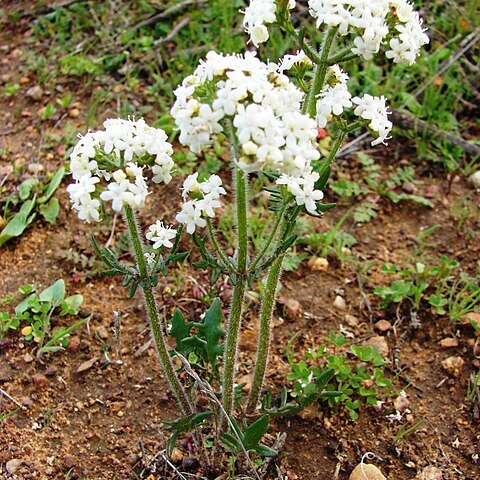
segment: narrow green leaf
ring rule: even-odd
[[[60,184],[62,180],[65,173],[65,167],[61,167],[55,174],[50,182],[48,187],[47,190],[43,196],[38,199],[38,203],[42,204],[47,202],[54,193]]]

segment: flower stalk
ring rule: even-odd
[[[176,374],[172,360],[169,354],[162,326],[159,318],[158,311],[152,288],[147,282],[142,288],[148,317],[158,355],[163,369],[171,388],[179,403],[182,411],[186,415],[190,415],[194,412],[186,393]],[[128,206],[124,206],[124,214],[128,229],[129,235],[138,267],[140,276],[142,281],[147,281],[149,274],[147,264],[144,255],[144,251],[141,233],[138,227],[133,209]]]

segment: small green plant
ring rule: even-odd
[[[478,310],[480,303],[480,285],[478,281],[461,271],[457,279],[453,272],[460,267],[458,262],[442,255],[440,265],[430,265],[420,261],[402,268],[392,265],[382,265],[382,272],[397,276],[388,286],[376,286],[374,293],[382,299],[384,308],[393,303],[401,304],[407,301],[414,310],[418,310],[422,301],[426,302],[437,315],[448,315],[451,321],[456,321],[463,317],[470,312]]]
[[[363,347],[356,345],[351,345],[348,354],[339,354],[338,349],[342,350],[349,342],[342,333],[335,335],[332,331],[326,341],[333,348],[333,352],[329,351],[327,345],[322,345],[318,350],[308,350],[305,354],[306,359],[296,363],[291,350],[291,340],[287,352],[287,358],[293,372],[286,378],[294,382],[294,391],[290,394],[294,397],[301,397],[310,393],[315,387],[316,381],[328,370],[332,371],[332,380],[326,387],[327,392],[337,393],[328,398],[328,405],[333,406],[343,405],[347,410],[350,416],[354,420],[358,418],[358,412],[362,403],[362,397],[369,406],[377,403],[378,388],[391,388],[391,380],[384,378],[383,368],[385,361],[377,349],[370,346]]]
[[[87,319],[82,319],[68,327],[51,328],[51,321],[53,314],[61,317],[69,315],[76,316],[84,298],[79,294],[65,297],[65,281],[61,278],[44,290],[38,293],[30,285],[18,288],[20,293],[28,296],[16,306],[14,314],[10,315],[6,312],[0,312],[0,335],[2,336],[10,330],[15,330],[23,325],[21,332],[26,341],[35,341],[38,345],[37,358],[43,354],[63,350],[69,343],[69,337],[73,330],[85,323]]]
[[[30,178],[22,182],[16,191],[5,197],[0,197],[0,204],[3,204],[2,209],[2,217],[8,221],[0,234],[0,247],[5,243],[11,239],[22,235],[25,230],[33,221],[39,212],[47,222],[54,224],[60,210],[60,206],[58,200],[53,196],[61,182],[65,173],[65,168],[61,167],[53,175],[48,183],[44,183],[34,178]]]
[[[362,202],[354,208],[353,215],[355,222],[360,223],[364,223],[368,222],[377,216],[380,209],[378,202],[374,197],[385,198],[396,204],[402,201],[409,201],[417,203],[433,209],[433,204],[427,199],[421,196],[410,193],[405,193],[399,189],[406,183],[415,183],[415,173],[414,168],[410,166],[404,167],[398,167],[394,170],[390,172],[385,179],[381,173],[381,167],[370,157],[360,152],[358,155],[362,169],[365,174],[360,181],[353,181],[346,179],[342,179],[332,183],[331,189],[341,197],[347,199],[354,199],[363,198]]]

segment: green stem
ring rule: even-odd
[[[232,271],[232,266],[225,256],[216,238],[215,232],[210,218],[207,216],[206,221],[208,230],[209,238],[219,259],[223,266],[227,270]]]
[[[281,254],[274,262],[269,271],[260,316],[260,327],[253,381],[252,386],[246,407],[247,413],[253,413],[260,399],[262,386],[264,381],[268,361],[271,338],[271,322],[275,305],[276,293],[282,269],[284,254]]]
[[[237,240],[237,277],[232,296],[232,302],[228,318],[223,367],[222,390],[222,403],[226,417],[232,416],[234,400],[234,382],[236,370],[236,362],[239,338],[246,285],[246,277],[248,262],[248,219],[247,210],[248,206],[247,189],[247,175],[239,168],[235,166],[235,176]],[[231,141],[235,158],[239,158],[239,147],[233,132],[233,127],[231,122],[226,125]],[[222,427],[226,430],[228,423],[227,418],[223,418]]]
[[[351,48],[349,47],[336,54],[329,58],[328,57],[327,63],[330,65],[338,64],[339,63],[352,60],[356,58],[358,58],[358,54],[355,54],[351,52]]]
[[[322,45],[319,53],[320,59],[320,63],[317,64],[314,70],[314,77],[310,86],[310,90],[309,90],[302,106],[302,112],[307,113],[314,119],[316,112],[316,103],[315,101],[316,97],[320,92],[324,85],[327,70],[328,66],[327,62],[329,53],[333,43],[336,33],[336,29],[328,29],[325,33]]]
[[[142,285],[147,313],[160,362],[172,390],[180,404],[182,411],[185,415],[191,415],[193,410],[186,393],[176,374],[172,360],[169,354],[161,323],[160,321],[152,287]],[[125,206],[124,210],[130,238],[133,248],[141,279],[143,281],[148,280],[148,270],[144,254],[144,250],[141,237],[141,233],[138,227],[133,210],[129,206]]]
[[[252,264],[249,269],[250,272],[254,272],[255,268],[262,259],[265,254],[270,246],[275,236],[279,226],[283,218],[284,213],[287,205],[284,203],[281,208],[277,213],[274,225],[272,227],[268,237],[262,249],[257,256]]]
[[[326,160],[322,165],[318,172],[320,177],[322,176],[333,161],[344,140],[347,133],[345,130],[340,130],[336,138],[333,146]]]

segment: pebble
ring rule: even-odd
[[[138,463],[141,459],[141,456],[137,454],[132,454],[134,453],[127,455],[127,463],[131,464],[129,465],[134,465]]]
[[[405,394],[400,394],[394,401],[394,408],[399,412],[403,412],[407,409],[408,409],[410,405],[410,401],[409,400]]]
[[[57,373],[58,369],[56,366],[52,365],[51,365],[49,366],[48,366],[44,373],[47,376],[53,376]]]
[[[34,360],[33,356],[29,353],[28,352],[23,356],[23,360],[27,363],[30,363],[34,361]]]
[[[170,460],[175,463],[182,461],[184,456],[181,450],[175,447],[172,452],[171,457],[170,455]]]
[[[187,456],[189,457],[185,457],[182,461],[182,468],[186,471],[191,471],[199,467],[199,462],[197,458],[193,456]]]
[[[404,184],[403,182],[402,188],[405,192],[410,194],[414,193],[415,189],[416,189],[415,185],[411,182],[405,182]]]
[[[69,109],[68,116],[71,118],[78,118],[80,115],[80,110],[76,108],[74,108],[70,110]]]
[[[328,260],[326,258],[320,257],[311,257],[308,261],[307,265],[311,270],[316,271],[324,271],[328,270],[329,264]]]
[[[31,173],[39,173],[43,171],[45,166],[39,163],[32,163],[28,165],[28,171]]]
[[[80,339],[77,337],[71,337],[69,340],[69,345],[68,343],[67,351],[74,353],[78,352],[79,347],[80,343]]]
[[[28,89],[26,93],[26,96],[31,98],[36,101],[40,101],[44,94],[43,90],[39,85],[35,85]]]
[[[288,299],[286,300],[284,306],[285,304],[286,313],[291,317],[297,317],[300,311],[300,302],[294,299]]]
[[[27,396],[25,398],[24,396],[21,400],[22,405],[28,408],[30,408],[33,404],[33,402],[31,398]]]
[[[359,318],[352,315],[346,314],[345,317],[345,322],[351,327],[356,327],[358,326],[360,322]]]
[[[480,188],[480,170],[471,175],[469,178],[470,183],[476,188]]]
[[[97,327],[96,326],[95,330],[97,334],[101,339],[105,340],[109,338],[109,333],[106,327],[102,325]]]
[[[48,382],[48,380],[46,376],[42,374],[34,374],[32,378],[34,383],[37,388],[43,388]]]
[[[31,334],[33,330],[31,326],[26,326],[22,328],[21,333],[22,335],[26,337]]]
[[[65,455],[62,460],[62,463],[65,469],[69,470],[75,467],[77,462],[76,462],[74,458],[68,455]]]
[[[382,319],[375,323],[375,326],[374,324],[375,329],[383,333],[384,332],[386,332],[392,329],[392,325],[388,320]]]
[[[461,357],[455,356],[450,356],[441,362],[444,370],[451,376],[456,378],[460,376],[462,368],[465,362]]]
[[[22,460],[18,459],[12,459],[7,462],[6,463],[6,469],[9,474],[12,474],[16,472],[16,471],[20,466],[23,462]]]
[[[387,480],[380,470],[376,466],[369,464],[360,464],[355,467],[350,476],[348,480]]]
[[[457,338],[453,337],[449,337],[441,340],[440,343],[441,347],[444,349],[456,347],[458,347],[459,343]]]
[[[374,336],[364,342],[363,341],[363,346],[370,346],[378,349],[379,353],[381,353],[384,357],[388,357],[389,353],[389,347],[385,337],[381,336]]]
[[[343,311],[347,309],[347,305],[344,299],[344,298],[339,295],[337,295],[334,300],[333,305],[336,309],[341,310]]]
[[[441,470],[433,466],[427,466],[427,467],[423,469],[423,471],[415,478],[418,480],[443,480],[443,476]]]

